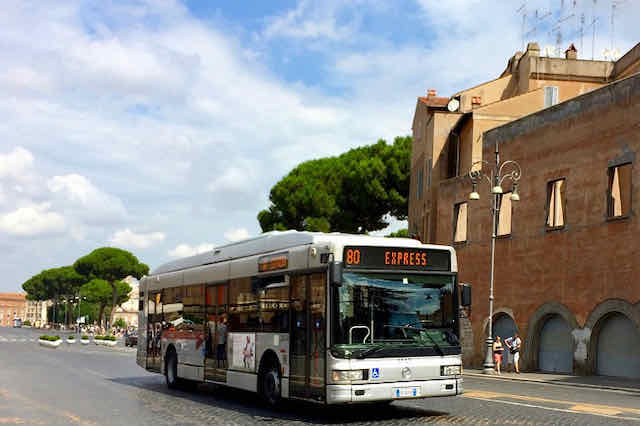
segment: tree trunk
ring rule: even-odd
[[[103,303],[100,304],[98,319],[98,325],[101,326],[102,326],[104,310],[105,310],[105,304]]]
[[[118,291],[116,283],[116,281],[114,281],[109,283],[112,287],[112,306],[110,315],[109,320],[109,327],[111,327],[113,322],[113,317],[115,313],[115,310],[118,298]]]

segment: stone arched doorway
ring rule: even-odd
[[[616,312],[608,315],[601,320],[598,329],[597,339],[595,351],[596,353],[596,374],[601,375],[634,378],[640,378],[640,330],[628,317],[621,313]]]
[[[540,330],[538,344],[538,370],[543,372],[564,373],[568,374],[573,372],[573,340],[570,327],[566,320],[560,315],[548,315]]]
[[[494,318],[492,329],[492,337],[495,341],[496,336],[500,336],[503,341],[507,338],[512,336],[516,333],[519,333],[515,322],[511,316],[505,313],[498,313]]]

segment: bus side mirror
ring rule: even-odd
[[[462,283],[460,284],[461,290],[461,306],[466,307],[471,306],[472,300],[471,284]]]
[[[342,278],[343,266],[341,262],[330,261],[329,264],[329,281],[330,285],[338,287],[342,286]]]

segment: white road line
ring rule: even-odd
[[[541,406],[537,405],[521,403],[517,402],[507,401],[496,399],[466,396],[461,395],[469,399],[479,400],[487,402],[493,402],[512,405],[527,407],[532,408],[537,408],[546,410],[553,411],[576,414],[589,415],[609,418],[613,419],[633,421],[636,422],[640,422],[640,418],[627,417],[603,414],[590,412],[580,411],[550,407]]]

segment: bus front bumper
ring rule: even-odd
[[[440,379],[422,381],[401,382],[383,383],[374,383],[347,385],[327,385],[327,403],[332,404],[351,403],[408,399],[448,396],[455,396],[463,393],[463,379],[460,377],[456,378]]]

